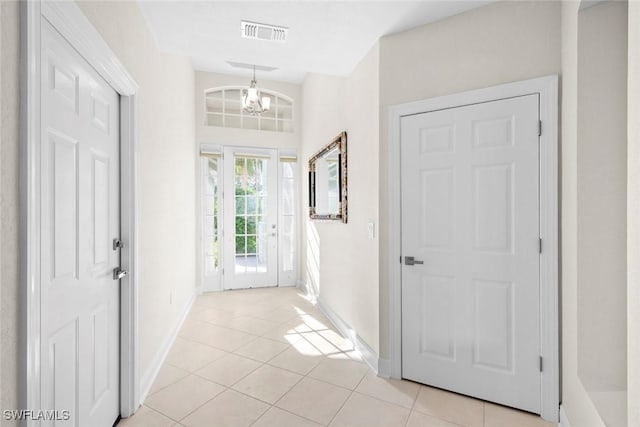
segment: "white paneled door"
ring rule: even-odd
[[[401,121],[402,207],[402,377],[437,387],[536,413],[540,413],[540,399],[539,190],[539,95],[524,96],[403,117]]]
[[[224,215],[224,289],[233,289],[278,286],[278,157],[276,149],[243,149],[228,147],[224,149],[224,191],[223,195]]]
[[[42,251],[41,279],[42,329],[40,356],[42,407],[59,411],[55,426],[112,426],[119,413],[119,280],[113,279],[113,269],[119,266],[120,250],[112,244],[119,234],[119,96],[88,64],[53,27],[43,20],[42,47],[41,103],[42,127],[41,165]]]

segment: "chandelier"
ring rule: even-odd
[[[248,89],[243,90],[242,101],[243,112],[256,116],[269,110],[271,99],[267,96],[261,97],[260,92],[256,86],[257,82],[255,76],[255,64],[253,67],[253,78]]]

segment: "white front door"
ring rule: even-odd
[[[539,95],[530,95],[409,116],[401,118],[402,206],[402,374],[405,378],[441,388],[533,412],[540,413],[539,188]],[[413,264],[406,257],[413,257],[418,263]]]
[[[278,286],[278,280],[278,215],[278,162],[277,149],[242,149],[229,147],[224,149],[224,191],[223,195],[224,215],[224,262],[223,283],[224,289],[233,289]]]
[[[119,249],[113,250],[112,239],[119,237],[119,96],[65,40],[53,27],[43,20],[42,33],[41,115],[42,119],[41,175],[42,243],[41,287],[42,327],[40,355],[42,408],[61,411],[57,416],[68,421],[57,421],[54,425],[93,426],[112,426],[119,414],[119,282],[113,279],[112,270],[119,265]]]

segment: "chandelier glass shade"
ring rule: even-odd
[[[259,115],[269,110],[271,98],[267,96],[261,96],[260,90],[256,87],[257,83],[255,76],[255,67],[254,65],[253,74],[253,78],[248,89],[243,90],[242,103],[243,111],[251,115]]]

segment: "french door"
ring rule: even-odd
[[[223,289],[233,289],[278,286],[278,152],[274,149],[246,149],[227,147],[224,151],[224,158],[223,228],[224,232],[223,243],[224,252],[223,259],[224,270]]]

